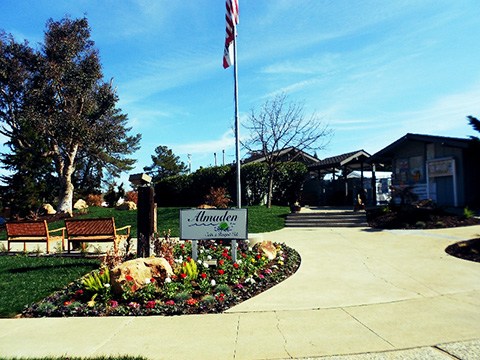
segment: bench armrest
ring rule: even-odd
[[[127,230],[127,234],[130,234],[130,231],[131,225],[126,225],[128,226],[125,226],[121,228],[117,228],[116,231],[118,231]]]
[[[50,233],[56,232],[61,230],[62,232],[62,236],[64,236],[66,228],[67,227],[63,227],[61,228],[50,230],[47,231]]]

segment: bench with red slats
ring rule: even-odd
[[[82,218],[66,219],[65,222],[68,238],[68,252],[70,253],[72,248],[72,244],[76,242],[81,243],[84,251],[85,251],[85,243],[94,242],[113,242],[115,251],[118,251],[118,245],[122,240],[126,240],[130,238],[130,232],[131,224],[117,229],[115,225],[115,221],[113,217],[109,218]],[[117,231],[123,231],[126,230],[126,234],[118,234]]]
[[[11,242],[24,242],[24,251],[27,251],[26,243],[35,242],[46,242],[46,249],[47,255],[50,251],[50,243],[53,241],[62,240],[62,250],[65,249],[65,227],[59,228],[60,229],[49,230],[46,220],[41,221],[28,221],[8,222],[6,223],[7,237],[8,251],[11,251]],[[62,230],[62,235],[52,236],[51,234]]]

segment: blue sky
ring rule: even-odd
[[[239,0],[238,53],[239,98],[240,118],[245,119],[252,108],[259,109],[264,102],[281,92],[287,92],[291,100],[304,101],[307,114],[314,112],[335,131],[329,147],[317,155],[323,158],[361,149],[373,154],[408,132],[459,137],[478,135],[467,123],[466,115],[480,116],[480,50],[479,29],[480,7],[477,0],[368,1],[334,0]],[[215,164],[213,153],[217,151],[219,164],[223,162],[221,155],[225,149],[227,163],[234,161],[233,114],[233,68],[223,69],[222,62],[225,31],[225,5],[223,0],[158,0],[154,1],[68,0],[2,0],[0,4],[0,27],[20,41],[27,38],[32,45],[42,41],[47,19],[59,20],[67,14],[75,18],[87,15],[92,31],[92,38],[99,50],[105,79],[113,77],[120,98],[119,107],[128,115],[132,132],[142,134],[141,150],[133,155],[138,159],[136,172],[141,172],[144,166],[149,165],[156,146],[167,145],[187,164],[187,154],[192,154],[192,169]]]

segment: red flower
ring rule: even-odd
[[[187,261],[191,261],[191,258],[189,257],[187,257]]]
[[[186,273],[182,273],[181,276],[183,279],[186,278],[187,274]]]
[[[257,255],[256,257],[257,259],[261,259],[261,255]]]
[[[224,270],[220,270],[222,269],[218,270],[218,272],[221,276],[222,275],[224,274]]]
[[[222,265],[224,264],[224,261],[223,260],[219,260],[219,264]]]
[[[246,258],[246,254],[242,253],[242,255],[245,259]]]
[[[234,268],[238,269],[239,265],[236,263],[233,264]]]
[[[191,306],[195,305],[197,302],[198,301],[192,298],[188,300],[187,299],[186,303]]]
[[[153,309],[155,307],[156,303],[155,301],[148,301],[146,305],[145,306],[146,308],[150,308]]]
[[[127,281],[133,281],[133,279],[130,275],[126,275],[125,278]]]
[[[203,272],[200,276],[204,279],[208,276],[204,273]]]
[[[154,283],[156,280],[153,278],[151,278],[150,281],[152,283]]]

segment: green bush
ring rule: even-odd
[[[232,199],[231,204],[236,204],[236,172],[234,167],[226,166],[216,166],[218,167],[201,168],[192,174],[174,176],[162,179],[155,184],[156,202],[160,207],[170,207],[174,206],[189,207],[199,206],[205,202],[205,196],[210,193],[210,188],[225,188]],[[273,204],[285,205],[293,203],[298,200],[299,194],[307,168],[303,163],[295,162],[285,164],[280,171],[275,172]],[[242,205],[260,205],[265,198],[268,190],[268,170],[265,163],[252,163],[243,166],[241,170]]]
[[[241,168],[242,198],[242,203],[249,205],[260,205],[264,200],[267,194],[268,190],[268,171],[265,163],[251,163],[246,165]]]
[[[281,205],[290,205],[299,200],[301,187],[304,180],[304,177],[307,172],[307,168],[303,163],[297,162],[285,163],[281,170],[276,172],[274,178],[274,188],[272,200],[272,204]]]

